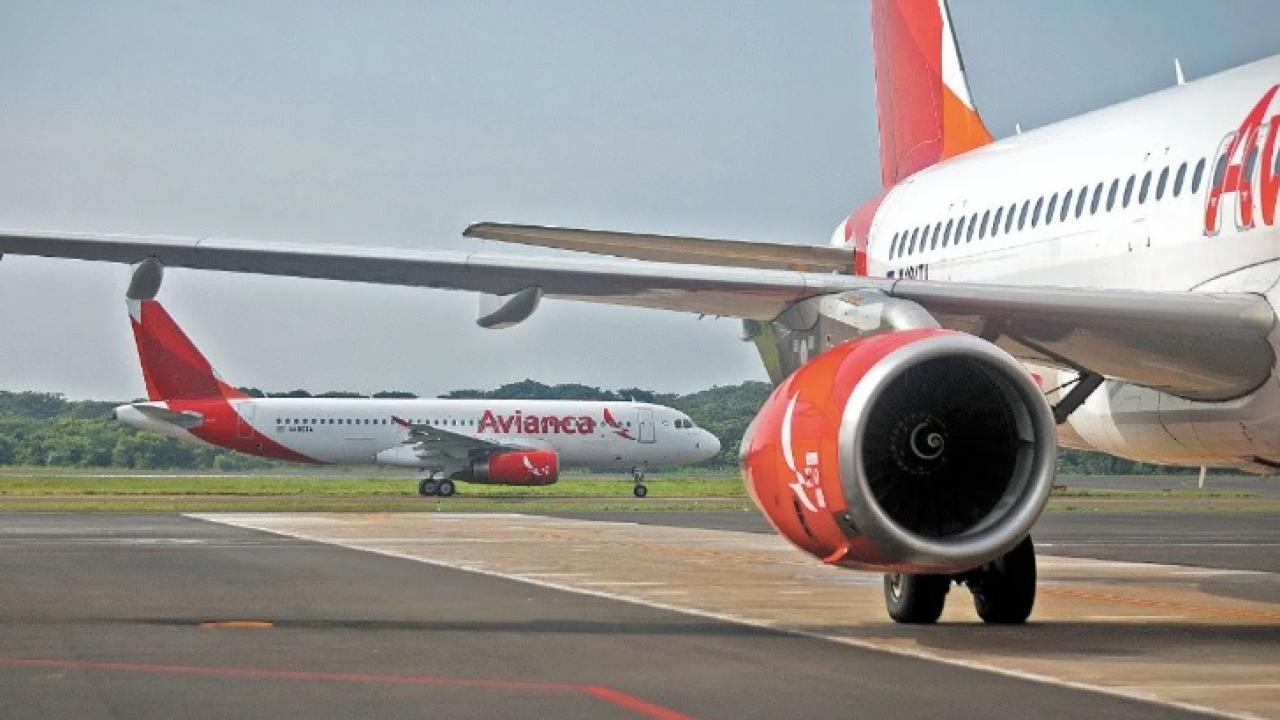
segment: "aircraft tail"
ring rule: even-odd
[[[128,299],[127,304],[149,400],[183,400],[246,397],[243,393],[228,385],[219,378],[207,360],[158,301],[149,299]]]
[[[924,168],[969,150],[992,142],[992,137],[976,110],[969,91],[946,0],[871,0],[871,13],[883,184],[887,187]]]

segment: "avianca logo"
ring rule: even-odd
[[[485,410],[476,430],[480,433],[577,434],[589,435],[595,432],[596,421],[588,416],[564,416],[524,414],[518,410],[512,415],[497,415],[490,410]]]
[[[523,464],[533,478],[548,477],[551,473],[551,469],[549,466],[541,467],[534,466],[527,455],[522,457]]]
[[[1276,223],[1277,206],[1280,195],[1280,160],[1276,160],[1277,138],[1280,133],[1280,111],[1270,116],[1269,123],[1264,121],[1280,86],[1274,84],[1261,98],[1242,122],[1239,128],[1225,137],[1214,156],[1215,160],[1204,217],[1204,232],[1207,237],[1217,235],[1221,230],[1224,195],[1236,194],[1235,225],[1242,230],[1256,227],[1254,195],[1258,197],[1262,223],[1270,227]]]
[[[616,420],[609,410],[605,407],[603,414],[604,423],[612,429],[615,434],[625,439],[631,440],[635,439],[628,428],[624,427],[621,423]]]
[[[797,393],[790,401],[785,411],[781,428],[780,437],[784,462],[795,477],[795,481],[789,484],[798,501],[811,513],[816,513],[826,508],[827,504],[821,484],[821,478],[819,470],[819,452],[805,452],[803,468],[798,468],[794,458],[792,430],[793,416],[799,394]]]

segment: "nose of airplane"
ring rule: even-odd
[[[701,430],[702,437],[698,440],[697,447],[705,453],[704,459],[713,457],[719,453],[721,449],[721,444],[718,438],[707,430]]]

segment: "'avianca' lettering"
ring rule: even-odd
[[[1280,174],[1275,173],[1273,160],[1280,128],[1280,113],[1271,116],[1265,141],[1265,147],[1259,147],[1260,136],[1267,112],[1280,89],[1280,85],[1273,85],[1261,98],[1249,113],[1236,131],[1225,137],[1215,157],[1215,164],[1206,205],[1204,222],[1205,234],[1211,236],[1220,233],[1223,195],[1234,192],[1237,197],[1237,224],[1242,230],[1255,227],[1253,170],[1257,168],[1258,193],[1263,223],[1268,226],[1275,225],[1278,199],[1280,201]]]
[[[477,429],[479,433],[491,432],[496,433],[561,434],[593,434],[597,422],[589,416],[544,416],[525,414],[518,410],[512,415],[496,415],[490,410],[485,410]]]

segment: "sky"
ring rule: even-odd
[[[0,0],[0,227],[202,236],[530,254],[530,249],[462,239],[462,228],[480,219],[822,245],[848,212],[880,188],[868,8],[862,1],[684,2],[678,0],[394,2],[73,2]],[[738,341],[739,324],[673,313],[548,301],[520,327],[498,331],[475,327],[476,297],[466,293],[169,269],[160,298],[229,383],[271,389],[409,390],[425,395],[526,379],[683,392],[766,377],[751,345]],[[1178,56],[1190,80],[1280,51],[1274,0],[1083,0],[1079,2],[952,0],[951,10],[975,103],[998,137],[1169,86]],[[56,391],[73,398],[126,399],[145,395],[122,300],[130,272],[125,266],[9,257],[0,262],[0,389]]]

